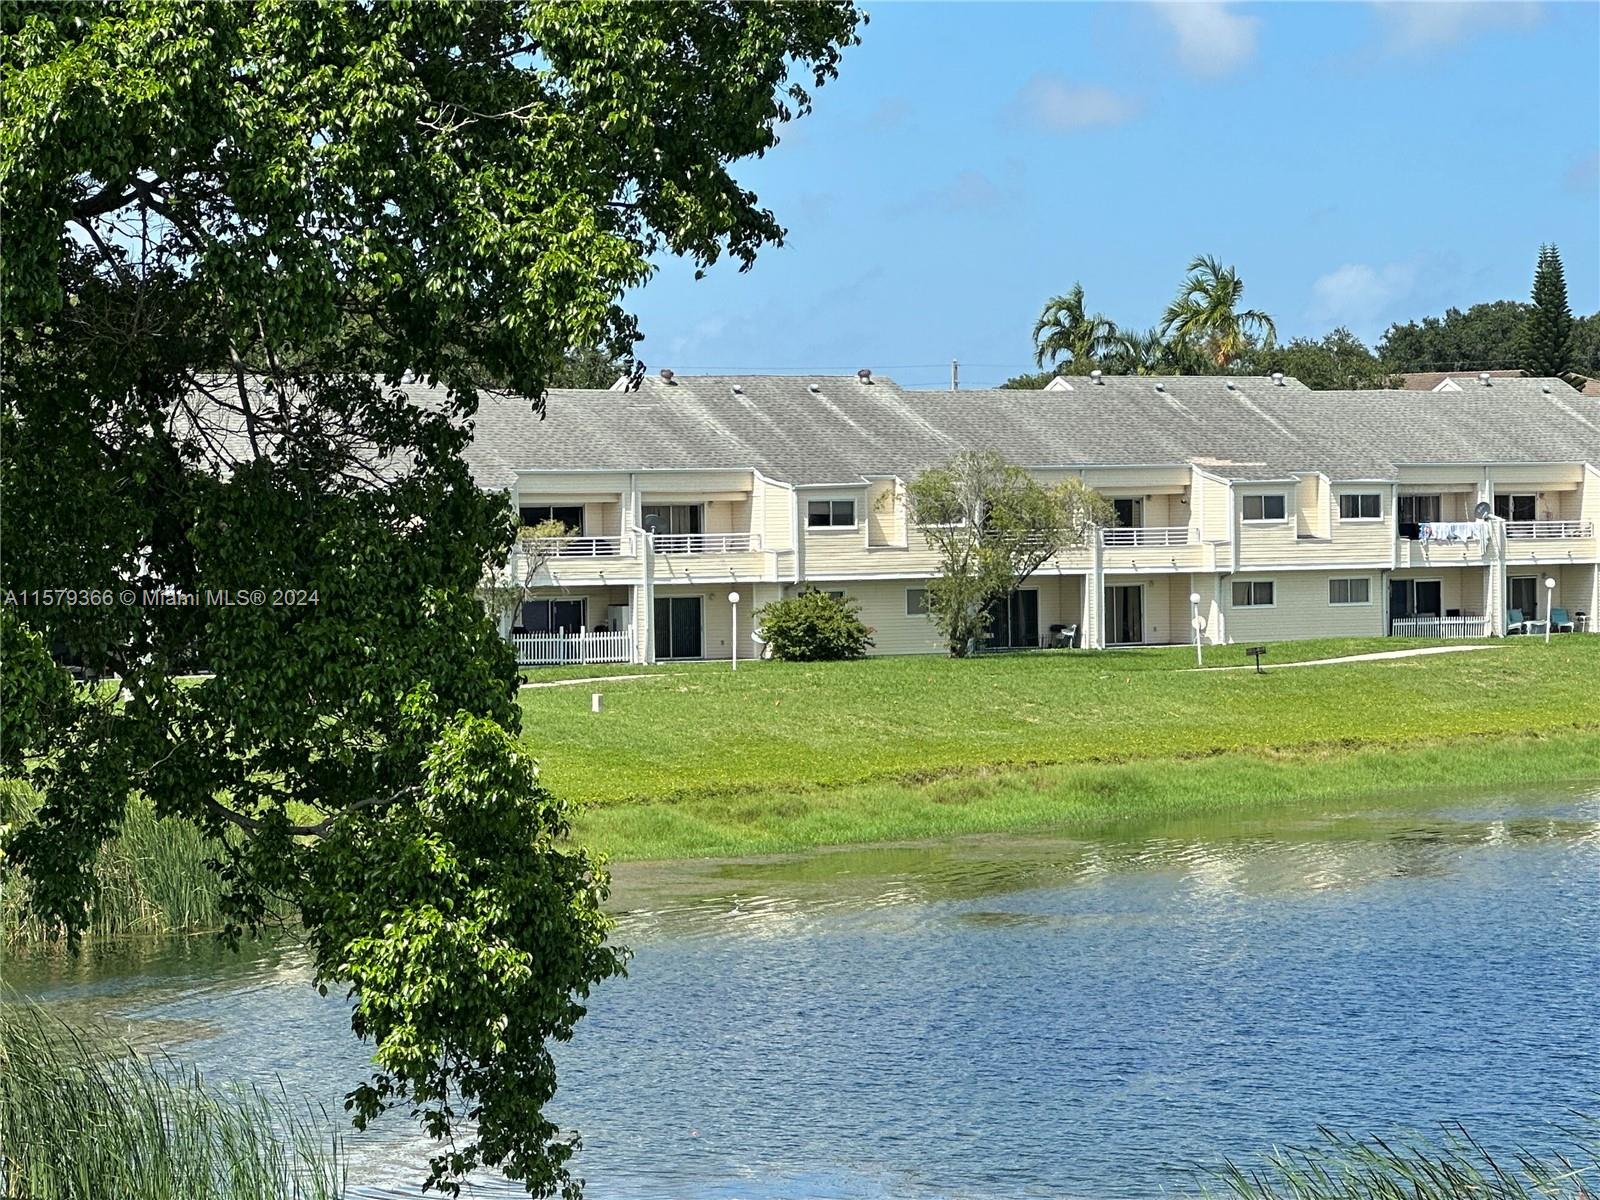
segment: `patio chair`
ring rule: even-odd
[[[1527,630],[1527,624],[1520,609],[1514,608],[1506,610],[1506,625],[1505,632],[1507,636],[1515,634],[1525,634]]]
[[[1574,624],[1566,609],[1559,607],[1552,607],[1550,615],[1550,629],[1552,633],[1574,632]]]

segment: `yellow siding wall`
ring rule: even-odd
[[[866,515],[868,542],[874,546],[903,546],[905,542],[905,509],[903,487],[899,480],[881,480],[869,485],[866,498]]]
[[[1196,473],[1195,479],[1200,498],[1201,518],[1201,535],[1204,540],[1215,542],[1230,542],[1232,538],[1232,502],[1231,489],[1227,484]]]
[[[1240,572],[1223,581],[1223,604],[1225,608],[1227,641],[1234,642],[1283,640],[1315,637],[1378,636],[1383,633],[1381,577],[1377,572]],[[1363,606],[1334,606],[1329,603],[1330,578],[1364,576],[1370,578],[1370,603]],[[1275,606],[1270,608],[1236,607],[1232,604],[1232,583],[1267,578],[1275,583]]]
[[[1300,533],[1319,538],[1330,537],[1330,506],[1326,478],[1318,474],[1301,477],[1296,488],[1294,502]]]
[[[759,529],[764,549],[771,550],[793,549],[794,493],[791,488],[772,483],[759,483]]]
[[[1332,537],[1331,544],[1322,544],[1306,550],[1306,555],[1331,564],[1341,563],[1386,564],[1393,563],[1396,532],[1394,498],[1392,490],[1388,485],[1336,485],[1331,490],[1325,510],[1327,520],[1331,522]],[[1376,521],[1342,519],[1339,514],[1340,496],[1345,494],[1377,494],[1380,498],[1380,518]]]

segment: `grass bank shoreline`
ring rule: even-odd
[[[1269,754],[1240,752],[1028,766],[991,766],[842,787],[706,794],[667,801],[591,806],[581,814],[574,836],[617,862],[742,857],[800,852],[838,846],[1002,833],[1100,831],[1118,825],[1233,812],[1240,814],[1331,801],[1354,808],[1374,807],[1401,797],[1533,787],[1600,785],[1600,724],[1544,732],[1450,738],[1412,744],[1320,744]]]

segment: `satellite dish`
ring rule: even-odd
[[[1488,518],[1492,512],[1492,507],[1487,501],[1481,501],[1474,507],[1474,518],[1481,521]]]
[[[646,531],[652,534],[659,534],[667,532],[668,522],[664,515],[656,513],[644,515],[642,524]]]

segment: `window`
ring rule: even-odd
[[[1536,496],[1532,494],[1515,494],[1501,495],[1497,494],[1493,500],[1494,515],[1504,520],[1518,522],[1536,521]]]
[[[835,601],[843,601],[847,595],[844,590],[830,590],[823,593]]]
[[[807,528],[855,528],[855,501],[848,499],[836,500],[809,500],[807,511]]]
[[[1355,578],[1336,578],[1330,580],[1330,605],[1366,605],[1370,603],[1370,580],[1364,576]]]
[[[572,534],[580,533],[583,525],[583,506],[524,505],[520,507],[519,512],[521,523],[525,528],[533,528],[548,521],[559,521]]]
[[[1398,522],[1404,525],[1425,523],[1441,521],[1442,499],[1440,494],[1418,494],[1398,496]]]
[[[1234,607],[1272,607],[1275,603],[1275,584],[1271,581],[1244,581],[1232,583],[1232,598]]]
[[[1339,495],[1340,520],[1376,520],[1381,518],[1382,512],[1381,495],[1377,493],[1347,493]]]
[[[704,520],[704,504],[646,504],[641,507],[641,525],[650,533],[668,535],[696,535],[703,532]]]
[[[906,593],[906,615],[911,616],[924,615],[928,614],[928,594],[926,588],[907,588]]]
[[[1242,499],[1243,507],[1243,520],[1248,521],[1283,521],[1286,516],[1286,497],[1282,494],[1245,494]]]

